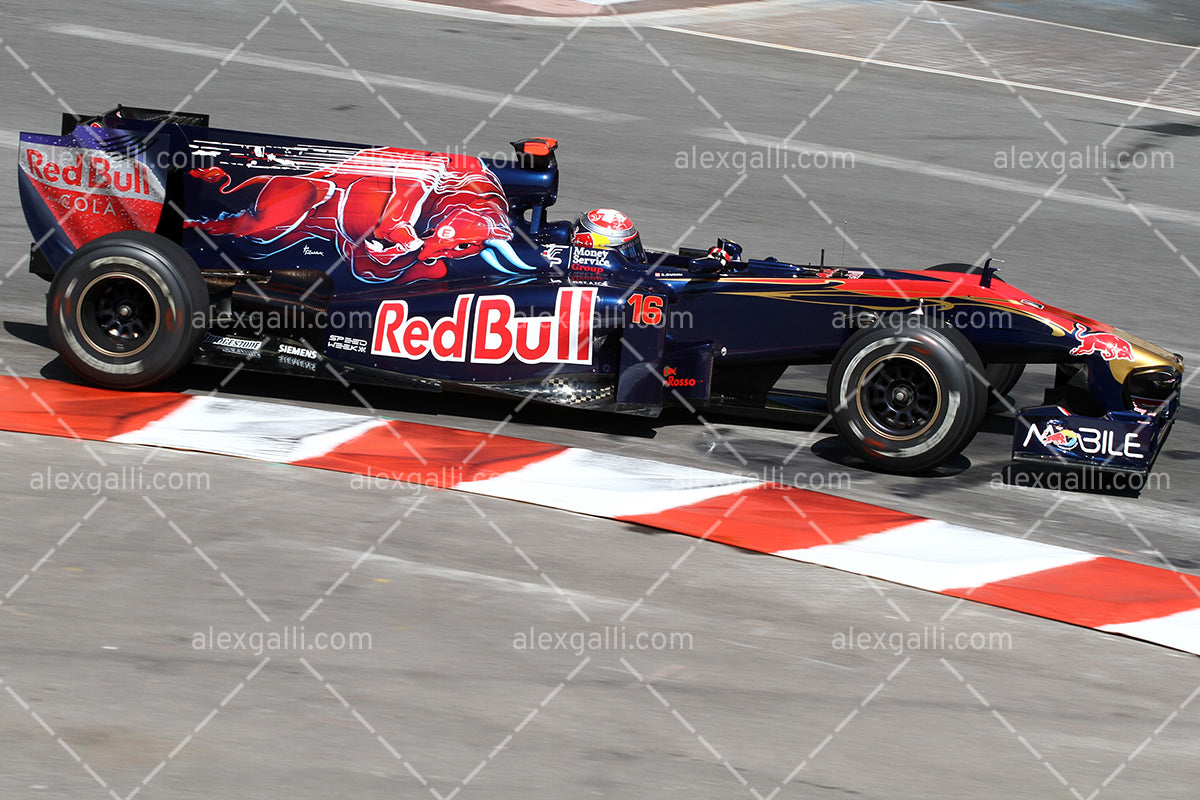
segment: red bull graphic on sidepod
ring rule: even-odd
[[[240,236],[268,249],[261,258],[314,239],[332,243],[354,277],[367,283],[404,282],[445,277],[449,261],[478,255],[501,273],[533,269],[512,250],[507,201],[498,179],[479,159],[469,156],[386,148],[364,149],[336,164],[299,175],[257,175],[231,187],[232,179],[220,165],[191,170],[191,177],[218,185],[222,194],[238,194],[259,188],[251,206],[210,219],[188,219],[184,225],[214,236]]]

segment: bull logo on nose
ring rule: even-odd
[[[1074,355],[1083,355],[1098,354],[1106,361],[1121,359],[1129,361],[1134,359],[1131,343],[1112,333],[1090,331],[1086,325],[1076,322],[1072,334],[1080,344],[1068,352]]]
[[[361,151],[335,165],[299,175],[259,175],[231,187],[232,179],[220,166],[192,170],[191,177],[218,185],[221,194],[236,194],[260,186],[252,206],[213,218],[185,220],[184,226],[215,236],[238,236],[268,249],[258,257],[273,255],[311,238],[332,242],[354,277],[368,283],[443,278],[452,260],[480,255],[491,267],[506,273],[531,269],[513,250],[507,200],[498,179],[477,157],[389,148],[374,148]]]

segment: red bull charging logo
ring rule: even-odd
[[[1060,420],[1052,420],[1040,437],[1042,444],[1061,450],[1072,450],[1078,445],[1080,437],[1075,431],[1065,428]]]
[[[1090,331],[1088,327],[1076,321],[1072,334],[1080,344],[1068,352],[1073,355],[1085,355],[1098,354],[1106,361],[1121,359],[1130,361],[1134,358],[1132,346],[1128,341],[1112,333]]]
[[[449,261],[479,255],[496,270],[507,273],[532,269],[512,249],[507,199],[497,178],[479,159],[470,156],[374,147],[359,152],[334,165],[298,175],[258,175],[231,187],[232,179],[220,165],[191,170],[191,177],[218,185],[221,194],[240,194],[259,189],[251,206],[210,219],[188,219],[184,225],[214,236],[240,236],[268,249],[264,257],[313,239],[331,242],[353,276],[367,283],[443,278]]]

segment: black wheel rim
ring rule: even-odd
[[[859,386],[859,407],[865,421],[878,434],[892,440],[904,440],[916,438],[929,429],[937,418],[941,408],[941,388],[937,378],[927,366],[915,358],[901,354],[893,354],[875,361],[864,374]]]
[[[126,274],[108,274],[94,279],[81,293],[77,314],[79,329],[93,348],[110,356],[128,356],[136,354],[149,345],[158,329],[161,320],[158,302],[150,287],[140,278]]]

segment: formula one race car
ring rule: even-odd
[[[741,258],[741,247],[722,239],[712,250],[645,251],[630,219],[604,207],[563,222],[547,218],[557,194],[556,142],[547,138],[518,141],[511,159],[495,159],[210,129],[207,116],[120,107],[93,117],[64,116],[61,135],[20,134],[20,197],[32,236],[31,271],[49,280],[48,325],[57,352],[83,378],[109,388],[152,386],[191,362],[434,390],[483,392],[651,417],[668,405],[790,415],[808,425],[830,418],[847,445],[875,469],[921,473],[952,459],[973,438],[993,392],[1007,393],[1028,363],[1056,363],[1057,376],[1042,405],[1017,412],[1013,457],[1145,474],[1165,439],[1178,409],[1182,358],[1087,317],[1046,305],[1000,280],[989,265],[944,264],[916,271],[846,269]],[[830,364],[827,392],[819,397],[775,388],[786,368],[799,364]]]

